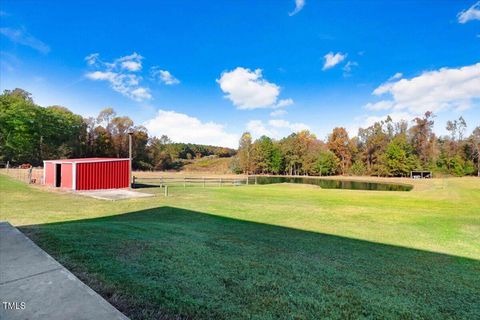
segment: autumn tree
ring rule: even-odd
[[[479,176],[480,178],[480,126],[477,126],[473,131],[469,138],[469,143],[471,147],[472,151],[471,156],[472,163],[476,161],[477,167],[477,176]]]
[[[351,163],[352,153],[352,145],[347,132],[345,128],[341,127],[335,127],[328,138],[328,147],[340,160],[340,171],[342,175],[346,173]]]
[[[252,138],[250,132],[246,132],[242,134],[239,143],[238,156],[240,169],[241,169],[243,173],[248,174],[252,171]]]
[[[413,120],[414,124],[410,129],[410,140],[415,152],[419,158],[421,164],[424,168],[428,167],[433,160],[435,141],[436,138],[433,132],[434,118],[433,112],[427,111],[422,118],[417,117]]]

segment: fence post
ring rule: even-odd
[[[220,178],[220,187],[222,187],[222,178]]]
[[[257,185],[257,176],[255,174],[255,185]]]
[[[205,177],[203,177],[203,188],[205,188]]]
[[[136,184],[136,178],[137,177],[133,176],[132,188],[135,188]]]
[[[247,173],[246,181],[246,185],[249,185],[249,177]]]
[[[165,185],[165,194],[164,192],[165,197],[168,197],[168,187],[169,186]]]
[[[185,189],[186,186],[186,177],[183,178],[184,181],[183,185]]]

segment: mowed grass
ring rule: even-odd
[[[163,198],[157,188],[141,190],[160,194],[154,198],[109,202],[35,188],[0,176],[1,205],[0,218],[18,226],[38,244],[106,298],[133,319],[185,318],[200,319],[312,319],[327,318],[340,319],[377,318],[400,319],[471,319],[480,318],[480,180],[475,178],[447,179],[414,182],[415,188],[410,192],[385,192],[323,189],[304,185],[281,185],[210,188],[171,188],[171,197]]]

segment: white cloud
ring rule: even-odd
[[[289,13],[289,16],[292,16],[296,14],[302,10],[305,4],[305,0],[295,0],[295,7],[293,11]]]
[[[288,114],[287,113],[287,111],[283,109],[277,109],[279,110],[275,110],[271,112],[270,111],[270,116],[274,117],[278,117],[284,115]]]
[[[395,73],[392,77],[389,78],[389,82],[390,81],[402,78],[403,76],[403,74],[399,72]]]
[[[298,132],[304,130],[310,130],[309,126],[303,123],[292,123],[288,121],[281,119],[271,119],[266,123],[260,120],[252,120],[247,123],[246,128],[252,135],[255,138],[265,135],[275,139],[279,139],[289,135],[294,132]]]
[[[180,83],[180,81],[172,75],[169,71],[165,70],[162,70],[158,67],[152,67],[150,70],[150,75],[153,80],[156,80],[162,82],[167,85],[175,85]]]
[[[152,98],[152,97],[148,89],[143,87],[139,87],[139,88],[132,90],[131,95],[137,100],[147,100]]]
[[[255,139],[256,138],[265,135],[265,136],[274,137],[276,136],[276,133],[271,131],[267,129],[263,122],[260,120],[251,120],[247,123],[246,127],[247,131],[249,131]]]
[[[416,77],[409,79],[402,79],[385,83],[376,88],[373,92],[374,95],[381,96],[386,94],[390,95],[390,99],[371,104],[367,104],[367,108],[371,110],[393,109],[394,110],[406,110],[415,114],[419,114],[429,111],[437,112],[442,110],[451,109],[464,110],[478,104],[478,99],[480,99],[480,62],[473,65],[456,68],[443,68],[432,71],[427,71]]]
[[[99,53],[93,53],[89,55],[84,59],[90,67],[96,65],[99,59]]]
[[[293,99],[289,98],[287,99],[282,99],[278,101],[275,105],[275,108],[283,108],[292,105],[294,103]]]
[[[15,43],[30,47],[34,49],[43,54],[46,54],[50,52],[50,47],[46,44],[40,40],[36,38],[30,34],[24,29],[17,29],[6,27],[2,27],[4,28],[0,28],[0,33]]]
[[[158,136],[166,135],[175,142],[195,143],[236,148],[238,147],[239,136],[231,133],[227,133],[223,125],[213,122],[202,122],[197,118],[184,114],[173,111],[158,110],[156,117],[145,122],[144,125],[148,130],[150,134]]]
[[[231,100],[234,105],[238,107],[238,109],[250,109],[274,107],[279,107],[294,103],[292,99],[288,99],[277,101],[280,91],[280,87],[273,83],[269,82],[262,77],[262,71],[260,68],[253,71],[247,68],[239,67],[231,71],[226,71],[222,73],[220,79],[216,80],[223,92],[227,94],[225,97]]]
[[[322,70],[326,70],[332,68],[343,61],[347,56],[347,54],[343,54],[339,52],[334,54],[333,52],[328,52],[324,57],[325,62],[323,67]]]
[[[458,22],[462,24],[466,23],[469,21],[476,20],[480,20],[480,1],[478,1],[469,8],[469,9],[461,11],[457,16],[458,18]]]
[[[291,123],[288,121],[281,119],[272,119],[268,121],[269,125],[275,128],[286,128],[292,131],[292,132],[296,132],[304,130],[310,130],[309,126],[303,123]]]
[[[343,68],[344,73],[342,74],[346,77],[350,76],[351,74],[352,68],[358,66],[358,63],[354,61],[348,61]]]
[[[140,71],[142,68],[142,63],[143,57],[139,54],[135,52],[130,55],[125,56],[118,58],[112,63],[106,63],[107,66],[113,69],[114,68],[122,69],[133,72]]]
[[[137,101],[149,100],[153,97],[150,93],[149,88],[141,86],[142,77],[134,72],[142,70],[142,56],[134,52],[133,54],[116,59],[111,63],[101,61],[98,53],[93,53],[84,58],[86,62],[90,67],[94,67],[101,70],[93,71],[86,73],[86,77],[91,80],[108,82],[113,90],[122,94],[125,96]]]
[[[143,65],[139,62],[133,61],[125,61],[121,63],[123,69],[126,69],[130,71],[137,71],[141,70],[142,66]]]
[[[394,105],[393,101],[383,100],[375,103],[367,103],[365,106],[366,109],[374,111],[385,110],[391,109]]]
[[[87,73],[87,77],[92,80],[101,80],[114,81],[114,80],[117,75],[117,73],[110,72],[94,71],[96,72]]]

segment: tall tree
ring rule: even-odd
[[[351,163],[352,153],[352,147],[351,141],[349,138],[348,133],[345,128],[341,127],[335,127],[328,138],[328,147],[340,160],[340,166],[342,175],[347,173],[347,169],[348,169]]]
[[[239,143],[238,156],[239,160],[239,164],[242,171],[246,174],[247,174],[251,173],[252,169],[252,138],[250,132],[246,132],[242,134]]]
[[[434,118],[433,112],[427,111],[422,118],[418,117],[414,118],[414,125],[410,129],[411,142],[414,148],[414,149],[420,160],[421,165],[425,168],[427,168],[433,160],[435,141],[436,138],[433,132]]]
[[[476,161],[477,165],[477,176],[480,177],[480,126],[477,126],[473,131],[470,137],[469,136],[469,141],[473,152],[472,153],[472,162]]]

